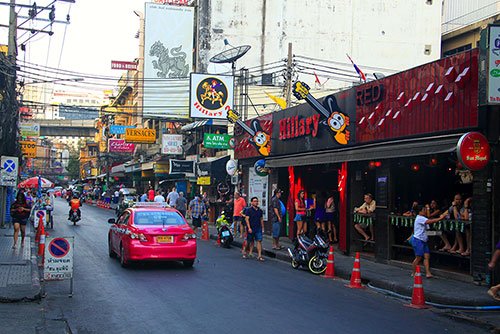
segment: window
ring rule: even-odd
[[[135,213],[134,222],[135,225],[164,225],[169,226],[184,225],[185,223],[181,216],[177,212],[159,211],[144,211]]]
[[[467,44],[444,52],[443,55],[443,57],[447,57],[464,51],[469,50],[473,47],[472,46],[471,44]]]

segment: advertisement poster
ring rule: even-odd
[[[227,117],[227,111],[233,108],[233,98],[234,78],[231,76],[191,73],[190,92],[190,117],[195,118],[226,119]]]
[[[124,139],[109,139],[108,142],[108,151],[110,152],[123,153],[133,153],[135,149],[135,144],[131,143],[126,143]]]
[[[173,155],[179,155],[183,154],[183,150],[182,146],[183,140],[183,135],[163,134],[162,137],[162,154]]]
[[[249,184],[247,202],[249,203],[252,197],[257,197],[259,200],[259,204],[264,213],[264,220],[268,221],[268,188],[269,176],[259,176],[253,168],[249,168]]]

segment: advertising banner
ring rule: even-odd
[[[225,149],[229,149],[232,148],[231,145],[232,140],[232,135],[224,134],[213,134],[205,133],[204,135],[204,139],[203,144],[205,148]],[[234,148],[234,143],[233,146]]]
[[[249,168],[248,183],[249,181],[248,192],[248,198],[257,197],[259,200],[259,207],[263,210],[264,214],[264,220],[267,220],[268,204],[268,176],[259,176],[253,168]]]
[[[192,73],[190,83],[190,117],[196,118],[226,119],[227,111],[233,108],[233,97],[234,79],[232,76],[214,75],[208,74]]]
[[[26,137],[39,137],[40,133],[40,124],[30,123],[21,123],[20,126],[20,132],[21,136]]]
[[[135,126],[116,125],[115,125],[111,125],[109,129],[111,135],[112,134],[125,134],[127,128],[135,128]]]
[[[162,154],[173,155],[178,155],[183,154],[183,150],[182,146],[183,140],[183,136],[181,135],[167,134],[163,134],[162,137]]]
[[[500,104],[500,67],[499,69],[500,61],[500,26],[490,26],[489,36],[488,65],[489,63],[488,70],[487,78],[488,86],[488,104]]]
[[[30,158],[36,158],[37,144],[35,141],[20,141],[21,149],[21,151],[25,157]]]
[[[178,160],[170,159],[169,164],[170,162],[170,174],[177,173],[189,173],[194,174],[195,172],[195,161]]]
[[[458,142],[457,147],[457,156],[460,163],[467,169],[474,171],[478,171],[485,168],[488,164],[490,160],[490,147],[487,138],[482,134],[478,132],[468,132],[461,137]]]
[[[124,139],[109,139],[108,142],[108,152],[125,153],[133,153],[135,149],[135,144],[131,143],[126,143]]]
[[[143,117],[162,117],[176,119],[185,119],[189,117],[189,111],[187,107],[189,103],[189,73],[193,70],[194,8],[186,6],[175,6],[163,4],[145,3],[145,30],[144,53],[144,104]]]
[[[126,70],[137,70],[137,64],[136,62],[126,61],[113,61],[112,59],[111,64],[111,69]]]
[[[0,186],[10,186],[15,187],[17,186],[18,172],[19,167],[18,164],[18,158],[10,156],[2,156],[0,164],[1,168],[0,169]]]
[[[152,129],[143,129],[127,128],[125,131],[125,141],[129,143],[129,142],[140,143],[155,143],[156,141],[156,130]]]

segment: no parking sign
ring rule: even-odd
[[[44,226],[45,226],[47,222],[46,221],[46,210],[36,210],[35,212],[34,227],[37,228],[38,228],[39,223],[41,217]]]
[[[56,280],[73,279],[73,253],[74,237],[46,237],[45,250],[44,273],[44,280]]]

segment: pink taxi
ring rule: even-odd
[[[119,257],[121,266],[125,267],[134,261],[182,261],[186,267],[192,267],[196,258],[197,248],[196,235],[179,212],[172,208],[164,207],[155,203],[139,203],[132,207],[127,209],[116,219],[109,219],[107,223],[111,224],[108,236],[109,257]]]

